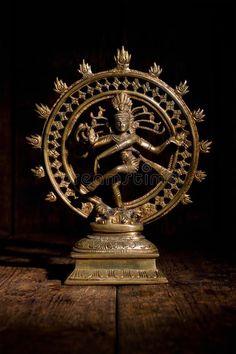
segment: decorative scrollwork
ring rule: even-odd
[[[54,87],[55,85],[54,91],[56,91],[56,92],[61,94],[61,93],[65,92],[68,88],[67,84],[57,78],[56,77],[56,81],[54,83]]]
[[[162,69],[159,64],[158,66],[155,61],[153,65],[153,66],[150,67],[149,72],[152,76],[157,77],[159,77],[162,72]]]
[[[43,166],[36,166],[36,167],[31,169],[31,170],[36,177],[41,178],[45,177],[45,172]]]
[[[130,59],[131,61],[131,56],[124,48],[124,46],[122,46],[122,49],[117,49],[117,54],[114,58],[117,65],[117,69],[122,70],[127,70],[129,69]]]
[[[196,112],[196,110],[193,111],[193,117],[196,122],[199,123],[204,121],[205,113],[204,115],[204,110],[199,108]]]
[[[186,205],[192,203],[192,201],[190,195],[186,194],[184,194],[181,201],[182,203],[182,204]]]
[[[57,198],[54,192],[50,191],[52,192],[49,192],[45,198],[45,200],[52,203],[52,202],[56,202]]]
[[[41,148],[42,141],[42,137],[40,135],[36,134],[37,135],[31,135],[30,137],[26,137],[27,142],[31,145],[34,147],[32,148]]]
[[[51,111],[47,105],[40,104],[36,104],[36,112],[39,114],[40,118],[47,119],[50,115]]]
[[[99,73],[92,73],[90,65],[83,60],[79,70],[83,77],[69,87],[61,80],[57,78],[55,82],[55,91],[62,93],[66,91],[66,95],[62,95],[51,110],[45,105],[36,105],[38,114],[46,120],[42,140],[39,135],[33,135],[27,139],[33,147],[43,147],[45,172],[49,177],[57,193],[72,210],[87,218],[101,203],[105,204],[104,197],[99,191],[103,183],[107,184],[106,191],[111,190],[115,205],[111,208],[114,213],[107,218],[97,215],[97,221],[121,223],[125,222],[120,213],[116,212],[119,208],[130,211],[139,216],[139,222],[148,222],[163,216],[179,203],[188,204],[191,200],[187,192],[193,180],[202,181],[206,176],[205,172],[196,169],[199,152],[209,153],[211,142],[207,140],[199,142],[195,124],[204,120],[205,113],[200,109],[191,112],[181,97],[188,92],[187,81],[181,82],[174,90],[159,79],[162,69],[155,62],[147,74],[129,68],[131,56],[122,46],[115,57],[116,68]],[[142,183],[147,185],[144,193],[140,187],[135,187],[138,195],[124,201],[124,188],[131,189],[135,176],[141,173]],[[133,176],[127,187],[123,187],[122,180],[112,180],[120,174]],[[121,163],[106,170],[103,159],[112,165],[114,156],[119,157]],[[33,172],[38,178],[43,175],[41,168],[36,167]],[[55,201],[56,195],[52,192],[45,198],[49,201]],[[89,181],[85,184],[83,180],[89,174]],[[165,159],[159,158],[165,150]],[[70,158],[71,151],[75,152],[75,157]],[[148,183],[144,178],[149,178]]]
[[[127,283],[132,280],[133,281],[139,281],[143,279],[149,279],[154,281],[159,278],[161,279],[162,277],[158,271],[142,270],[117,270],[119,269],[99,270],[93,271],[89,270],[85,270],[75,269],[71,275],[70,280],[78,281],[82,281],[90,283],[94,282],[95,284],[99,283],[99,279],[101,282],[105,279],[113,280],[118,279],[127,281]],[[166,282],[163,278],[163,281],[158,281],[164,283]]]
[[[203,153],[209,153],[211,149],[212,141],[204,140],[200,142],[200,151]]]
[[[205,171],[199,170],[197,172],[196,170],[195,177],[196,181],[201,182],[207,177],[207,173],[206,175]]]
[[[187,81],[186,80],[183,82],[179,82],[181,83],[177,86],[176,87],[176,92],[180,95],[182,96],[188,93],[190,91],[188,90],[189,86],[187,85]]]
[[[80,67],[78,71],[83,75],[83,78],[86,78],[92,75],[92,72],[91,67],[87,62],[86,64],[84,59],[81,65],[80,63]]]

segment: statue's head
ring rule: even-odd
[[[130,114],[127,112],[119,112],[114,115],[115,120],[115,129],[119,132],[125,132],[129,130],[130,124]]]
[[[129,130],[132,116],[131,110],[132,104],[132,102],[130,98],[125,92],[121,92],[114,97],[112,101],[114,107],[117,111],[118,112],[114,115],[115,121],[115,129],[119,132],[125,132]]]

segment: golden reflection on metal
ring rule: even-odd
[[[73,249],[72,256],[76,262],[74,271],[70,274],[65,283],[69,285],[86,284],[152,284],[168,282],[157,267],[156,260],[159,255],[156,246],[142,235],[143,225],[165,215],[179,203],[186,204],[193,203],[188,191],[194,179],[199,182],[205,180],[206,172],[197,169],[200,152],[206,153],[210,152],[211,142],[207,140],[199,141],[196,123],[202,122],[205,116],[204,111],[200,108],[191,112],[181,97],[189,92],[186,80],[173,89],[159,78],[162,70],[155,62],[146,73],[130,69],[131,55],[122,47],[115,56],[116,68],[102,72],[93,73],[90,65],[83,61],[78,70],[83,78],[69,86],[56,77],[54,90],[61,95],[51,109],[46,105],[36,105],[36,109],[40,117],[46,119],[42,136],[32,135],[26,139],[35,148],[43,148],[44,166],[38,166],[31,171],[39,178],[48,176],[55,191],[48,193],[45,199],[50,202],[55,202],[59,196],[73,211],[85,217],[89,217],[93,220],[90,224],[91,234],[77,242]]]

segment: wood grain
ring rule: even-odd
[[[117,354],[235,354],[235,330],[236,316],[235,267],[233,263],[219,258],[193,252],[161,251],[160,267],[169,280],[169,284],[124,286],[65,286],[61,284],[73,267],[69,254],[69,244],[55,244],[39,241],[8,240],[1,243],[2,249],[0,257],[0,353],[7,354],[75,353],[92,354],[96,353]]]
[[[10,257],[9,253],[0,259],[2,263],[0,275],[0,354],[12,354],[73,353],[93,353],[96,349],[96,353],[107,354],[114,353],[115,347],[115,304],[116,288],[111,286],[95,287],[97,286],[70,287],[62,285],[57,273],[57,267],[61,267],[60,274],[63,267],[68,267],[69,258],[58,257],[58,254],[49,252],[45,261],[45,268],[41,267],[39,261],[35,262],[33,266],[29,256],[25,251],[20,254]],[[48,271],[49,258],[51,271]],[[7,266],[3,263],[12,265]]]
[[[233,269],[228,265],[205,260],[200,256],[193,253],[192,255],[168,255],[162,256],[161,267],[169,279],[169,285],[153,286],[128,286],[120,287],[118,293],[118,331],[120,340],[118,353],[140,354],[149,353],[174,354],[178,353],[185,354],[235,353],[235,328],[236,312],[235,279],[233,279]]]

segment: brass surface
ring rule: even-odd
[[[95,222],[94,222],[90,224],[92,231],[97,232],[101,232],[105,233],[106,232],[114,234],[115,233],[133,232],[142,231],[143,229],[143,224],[115,224],[111,223],[103,224],[99,224]]]
[[[76,262],[74,271],[70,274],[65,283],[66,285],[87,284],[99,284],[103,285],[108,284],[154,284],[165,283],[168,281],[161,272],[157,269],[156,260],[159,255],[158,251],[155,245],[146,239],[140,233],[126,230],[126,233],[104,234],[92,234],[81,240],[76,243],[73,249],[72,256]]]
[[[38,179],[48,176],[54,190],[49,192],[44,200],[55,202],[58,197],[75,212],[86,218],[90,216],[94,221],[90,224],[92,233],[85,238],[77,242],[71,255],[76,261],[75,271],[67,278],[66,284],[129,284],[160,283],[166,281],[156,268],[157,248],[140,234],[143,229],[143,224],[154,221],[171,211],[178,203],[187,204],[192,202],[188,191],[194,179],[200,183],[206,176],[205,171],[197,170],[199,154],[210,152],[211,142],[207,140],[199,141],[198,133],[196,125],[204,120],[204,110],[200,109],[191,111],[182,98],[190,90],[186,81],[182,82],[173,89],[159,78],[162,70],[155,62],[147,74],[130,68],[131,55],[122,47],[115,56],[116,68],[93,74],[90,64],[83,62],[78,69],[83,78],[70,85],[56,78],[54,89],[60,96],[51,109],[45,104],[36,105],[36,111],[45,122],[42,135],[34,134],[27,138],[29,145],[43,150],[44,163],[31,170]],[[136,179],[138,175],[141,179],[142,184]]]

